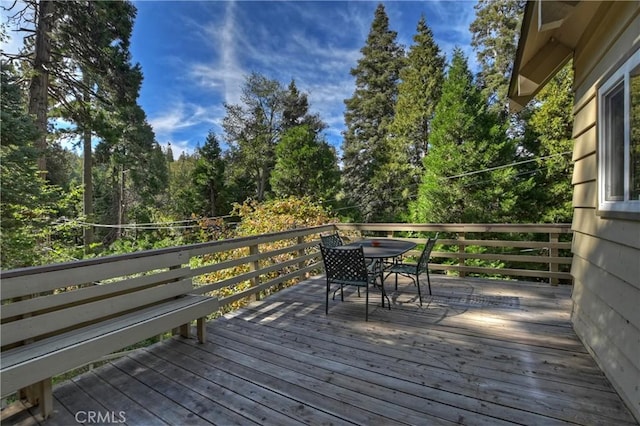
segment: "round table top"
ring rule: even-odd
[[[414,248],[417,244],[413,242],[400,240],[382,238],[380,239],[365,239],[352,242],[341,247],[363,247],[364,256],[368,258],[390,258],[397,257]]]

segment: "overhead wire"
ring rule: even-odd
[[[100,224],[76,220],[65,219],[64,221],[84,227],[88,227],[121,229],[142,230],[179,229],[184,229],[201,228],[201,225],[172,225],[175,224],[197,222],[205,220],[212,220],[233,217],[233,215],[222,215],[212,217],[191,219],[163,222],[157,222],[126,224],[116,225]],[[482,169],[440,178],[443,180],[449,180],[507,168],[542,160],[545,160],[559,156],[571,154],[571,151],[564,152],[538,157],[503,165]],[[336,208],[332,211],[339,211],[362,207],[369,203],[364,203]],[[534,173],[538,171],[546,169],[548,167],[542,167],[534,170],[528,170],[517,174],[514,176],[520,176]],[[399,197],[387,201],[398,201],[416,199],[415,195],[408,197]],[[488,180],[478,182],[472,182],[465,185],[465,187],[482,184],[488,182]],[[421,182],[414,182],[409,187],[419,186]]]

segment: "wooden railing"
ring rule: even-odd
[[[361,236],[371,236],[414,240],[418,238],[423,242],[426,237],[439,233],[438,243],[432,254],[430,269],[454,273],[461,277],[473,274],[488,276],[523,278],[538,280],[548,280],[551,284],[570,283],[572,278],[569,271],[572,260],[571,249],[571,224],[412,224],[368,223],[366,224],[335,224],[339,232],[353,232]],[[485,266],[492,261],[496,262],[501,266]]]
[[[190,265],[196,293],[217,295],[221,308],[248,297],[259,298],[274,287],[306,278],[311,274],[320,273],[322,269],[317,246],[320,234],[338,231],[353,240],[366,236],[389,237],[424,241],[426,235],[440,234],[430,269],[458,275],[481,274],[505,277],[527,277],[531,279],[570,282],[571,278],[568,268],[571,262],[570,225],[448,224],[330,224],[261,235],[183,246],[42,266],[0,271],[0,279],[21,276],[28,281],[30,276],[45,281],[47,275],[68,274],[81,277],[89,285],[100,285],[100,276],[117,261],[128,260],[132,263],[148,265],[148,271],[177,268],[175,258],[185,265]],[[474,263],[492,261],[519,267],[491,267],[474,265]]]

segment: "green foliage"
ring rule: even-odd
[[[391,129],[393,144],[403,148],[405,157],[413,167],[422,170],[422,159],[427,152],[427,143],[429,135],[430,125],[437,103],[440,97],[444,75],[445,58],[434,40],[432,31],[427,25],[423,15],[417,25],[417,32],[413,38],[414,44],[410,47],[405,65],[400,72],[400,82],[398,86],[398,99],[395,109],[395,114]]]
[[[198,149],[198,156],[193,173],[193,185],[200,200],[200,205],[198,210],[193,210],[194,213],[205,215],[214,216],[226,213],[225,204],[226,191],[224,177],[226,164],[223,158],[219,143],[214,133],[210,132],[207,137],[203,146]]]
[[[388,187],[388,191],[395,194],[395,198],[389,207],[393,206],[385,216],[393,220],[406,215],[409,200],[416,198],[418,185],[423,172],[423,157],[427,154],[429,134],[434,111],[440,96],[444,74],[444,66],[445,60],[434,40],[432,31],[427,25],[423,15],[417,25],[417,32],[413,38],[414,44],[410,47],[405,65],[400,72],[400,82],[398,86],[398,96],[393,121],[390,126],[389,160],[375,179],[380,183],[376,187]],[[380,182],[381,177],[385,178],[386,182]]]
[[[301,125],[290,128],[285,132],[276,148],[276,163],[271,176],[271,185],[274,195],[279,198],[290,196],[301,197],[310,197],[323,201],[332,200],[336,195],[340,175],[335,151],[327,142],[323,140],[307,125]]]
[[[69,245],[69,239],[51,227],[51,222],[62,212],[69,212],[69,202],[73,197],[73,191],[67,192],[67,196],[57,187],[46,182],[38,171],[37,162],[37,154],[33,144],[38,132],[31,118],[26,111],[17,78],[11,67],[3,63],[1,72],[0,125],[2,129],[0,136],[0,205],[1,209],[0,224],[1,233],[0,262],[3,269],[31,266],[58,260],[57,251],[54,247],[60,243],[65,247]]]
[[[178,159],[169,164],[169,189],[166,195],[166,201],[165,206],[178,218],[185,219],[190,217],[200,211],[201,198],[193,184],[193,179],[197,162],[197,155],[182,154]]]
[[[311,131],[316,134],[326,128],[326,124],[322,122],[318,114],[311,114],[309,111],[308,97],[306,93],[300,92],[296,85],[294,80],[292,79],[284,96],[284,107],[282,119],[282,131],[285,132],[290,129],[297,126],[304,125]]]
[[[253,184],[252,196],[260,201],[264,200],[269,189],[268,185],[270,174],[275,162],[275,147],[279,139],[285,104],[285,91],[280,83],[257,73],[252,73],[246,80],[242,89],[241,104],[237,105],[225,105],[226,113],[223,122],[225,137],[231,148],[231,170],[234,180],[248,180]]]
[[[539,171],[535,174],[536,186],[532,193],[530,203],[536,206],[533,213],[538,213],[530,220],[551,223],[563,223],[571,221],[573,215],[571,178],[573,170],[570,153],[573,147],[572,131],[573,127],[573,105],[574,101],[572,88],[573,76],[571,64],[567,64],[536,97],[537,103],[530,107],[527,123],[527,129],[529,133],[526,137],[533,141],[530,145],[538,157],[554,156],[543,160],[538,160],[535,164]]]
[[[472,46],[476,50],[481,69],[479,75],[479,83],[483,90],[483,95],[489,99],[489,105],[499,111],[504,111],[507,104],[507,96],[509,81],[517,47],[521,19],[526,1],[522,0],[479,0],[475,6],[476,18],[469,27],[472,34]]]
[[[355,78],[356,88],[352,97],[346,100],[345,122],[346,126],[343,144],[343,170],[342,183],[346,203],[356,206],[356,218],[368,221],[389,220],[398,193],[396,185],[389,189],[387,172],[396,168],[387,165],[393,161],[389,146],[389,126],[393,119],[398,90],[399,73],[404,63],[404,53],[402,47],[396,43],[397,33],[389,29],[389,22],[383,4],[378,4],[365,46],[361,50],[362,56],[351,73]]]
[[[306,94],[299,91],[293,79],[286,90],[281,83],[254,72],[247,78],[242,90],[241,105],[225,105],[226,113],[223,123],[225,137],[231,148],[228,154],[229,163],[228,184],[233,202],[241,202],[250,197],[262,202],[271,190],[270,183],[271,174],[275,166],[276,148],[285,132],[294,127],[304,125],[316,136],[325,126],[318,116],[310,113]]]
[[[506,132],[497,115],[488,111],[482,95],[474,82],[465,57],[460,50],[456,49],[444,84],[441,98],[436,108],[429,141],[430,150],[424,161],[425,171],[416,201],[412,206],[412,219],[417,222],[456,223],[506,222],[516,220],[514,213],[519,193],[528,183],[515,178],[516,171],[512,168],[491,169],[513,162],[515,154],[515,143],[506,136]]]

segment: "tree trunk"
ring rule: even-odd
[[[29,91],[29,113],[35,117],[36,126],[39,132],[38,138],[35,143],[35,146],[38,151],[38,170],[45,175],[47,170],[46,161],[47,139],[48,104],[48,94],[50,59],[51,57],[51,32],[53,20],[53,14],[55,6],[54,1],[46,0],[42,0],[37,6],[37,20],[35,46],[34,71],[30,84]]]
[[[123,230],[122,226],[124,225],[126,213],[125,204],[125,166],[121,165],[120,179],[119,200],[118,221],[118,225],[119,225],[117,234],[118,238],[122,238],[123,234]]]
[[[83,136],[83,183],[84,187],[83,202],[83,213],[87,222],[93,222],[93,196],[92,173],[92,162],[91,129],[89,117],[89,113],[86,121],[83,125],[84,129]],[[90,252],[90,246],[93,242],[93,226],[86,226],[83,228],[84,246],[85,255]],[[84,82],[86,86],[84,97],[85,106],[89,109],[91,100],[88,88],[90,85],[85,72],[84,74]]]
[[[214,187],[213,184],[210,184],[210,193],[211,217],[215,217],[216,215],[216,192]]]

